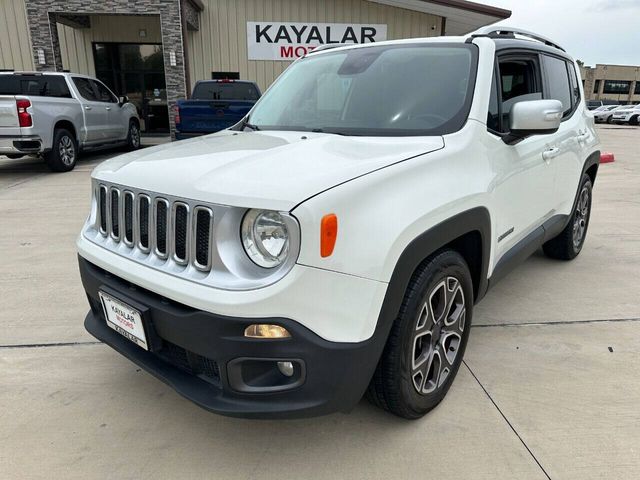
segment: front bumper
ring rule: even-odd
[[[39,153],[42,149],[42,142],[40,138],[36,136],[10,136],[0,137],[0,154],[20,154]]]
[[[205,409],[224,415],[257,418],[305,417],[350,410],[357,404],[367,387],[385,343],[388,326],[377,328],[375,334],[366,341],[354,343],[331,342],[323,339],[299,323],[286,318],[241,318],[218,315],[188,307],[143,289],[115,276],[79,257],[80,274],[91,308],[85,320],[85,327],[91,334],[174,388],[177,392]],[[97,291],[104,289],[126,302],[145,307],[144,317],[154,350],[149,353],[106,326]],[[239,387],[237,365],[252,360],[269,362],[293,360],[298,364],[301,381],[278,391],[248,392]],[[254,323],[275,323],[288,329],[292,337],[285,340],[261,340],[245,338],[243,334],[245,328]]]

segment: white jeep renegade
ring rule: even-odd
[[[599,163],[598,139],[585,105],[577,66],[564,50],[550,41],[524,31],[486,29],[469,36],[407,40],[320,49],[293,63],[238,125],[220,133],[122,155],[97,167],[93,174],[93,208],[77,242],[82,279],[91,308],[84,323],[88,331],[202,407],[221,414],[251,417],[307,416],[352,409],[365,393],[375,404],[405,418],[419,418],[444,398],[460,366],[470,331],[473,307],[500,277],[540,247],[551,257],[569,261],[581,252],[587,231],[593,186]]]

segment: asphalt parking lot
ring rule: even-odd
[[[88,307],[78,275],[74,241],[88,212],[90,170],[113,153],[85,157],[72,173],[52,174],[36,159],[0,161],[0,479],[55,478],[137,478],[304,479],[324,478],[555,479],[634,479],[640,477],[640,153],[640,128],[599,126],[604,151],[614,151],[617,163],[602,165],[596,183],[589,236],[582,254],[572,263],[553,262],[538,253],[491,291],[477,309],[465,363],[444,402],[423,420],[408,422],[384,413],[362,401],[352,414],[283,422],[230,419],[202,411],[86,333],[82,323]]]

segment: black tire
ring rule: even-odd
[[[609,116],[606,121],[607,124],[612,124],[613,118],[612,120],[612,116]]]
[[[138,123],[134,120],[130,120],[128,133],[127,140],[127,147],[126,145],[127,150],[132,151],[140,148],[141,143],[140,140],[140,128]]]
[[[25,154],[6,154],[6,157],[10,159],[19,159],[25,156]]]
[[[639,123],[639,117],[636,115],[630,119],[629,124],[633,126],[637,126]]]
[[[398,416],[408,419],[418,419],[434,408],[443,400],[461,364],[469,335],[473,308],[473,286],[469,269],[464,259],[455,251],[445,250],[429,259],[415,272],[408,286],[398,317],[394,322],[382,355],[366,394],[367,398],[374,404]],[[454,307],[457,320],[446,326],[447,320],[453,319]]]
[[[72,170],[76,165],[78,154],[78,146],[75,138],[67,129],[62,128],[54,130],[52,149],[44,155],[45,160],[51,171],[58,172],[66,172]]]
[[[592,191],[593,187],[591,179],[587,174],[583,174],[578,191],[578,193],[570,220],[562,232],[552,239],[546,242],[543,246],[544,253],[551,258],[563,260],[572,260],[579,254],[583,247],[586,238],[590,217],[592,198]]]

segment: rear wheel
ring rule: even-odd
[[[589,223],[592,200],[592,183],[591,179],[587,174],[583,174],[575,207],[569,222],[563,231],[557,236],[545,243],[543,246],[544,253],[548,256],[552,258],[564,260],[572,260],[579,254],[583,247],[586,237]]]
[[[55,172],[64,172],[72,170],[75,166],[77,160],[78,148],[75,138],[67,129],[56,129],[54,132],[54,138],[51,150],[45,154],[45,160],[49,168]]]
[[[368,400],[394,414],[407,419],[418,419],[438,405],[446,395],[461,364],[470,329],[473,304],[473,292],[471,278],[467,264],[457,252],[447,250],[436,255],[416,271],[407,289],[399,315],[395,322],[367,393]]]

